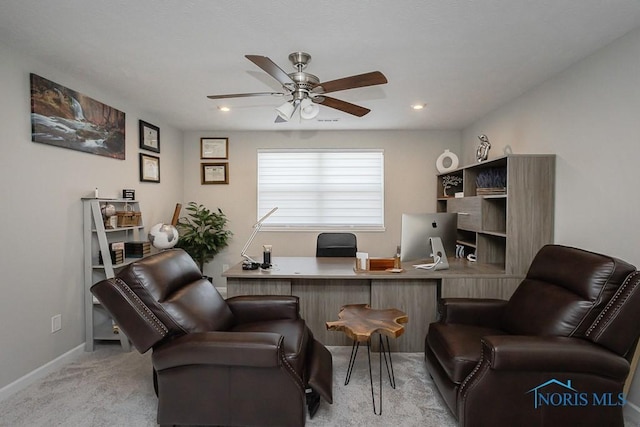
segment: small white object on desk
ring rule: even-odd
[[[356,258],[358,262],[359,269],[363,270],[367,270],[367,265],[368,253],[364,252],[357,252],[356,254]]]

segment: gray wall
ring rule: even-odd
[[[640,266],[640,251],[636,250],[640,234],[636,217],[639,209],[637,160],[640,153],[637,122],[640,111],[640,30],[635,31],[459,132],[321,132],[283,133],[192,131],[182,133],[136,107],[135,101],[115,95],[113,89],[96,87],[87,80],[29,59],[0,45],[0,143],[2,147],[0,167],[2,206],[0,213],[0,264],[2,295],[0,299],[0,388],[83,343],[82,219],[80,198],[97,186],[103,196],[116,195],[125,187],[136,189],[144,211],[146,224],[170,220],[175,203],[194,200],[212,207],[221,207],[228,215],[235,235],[230,247],[205,268],[207,273],[219,278],[223,265],[239,262],[239,253],[255,220],[255,149],[288,146],[341,147],[380,147],[385,148],[387,232],[359,234],[359,245],[376,257],[392,253],[399,239],[399,217],[403,211],[426,211],[435,209],[435,159],[446,147],[460,154],[462,164],[473,163],[478,134],[487,133],[493,145],[490,157],[497,157],[507,145],[516,153],[557,153],[557,176],[555,234],[557,242],[611,254]],[[29,76],[31,71],[122,110],[127,114],[127,160],[120,161],[30,142]],[[230,138],[230,185],[200,185],[198,148],[200,136],[226,136]],[[161,126],[161,185],[138,182],[138,118]],[[275,255],[312,255],[315,233],[264,233],[255,240],[252,252],[259,253],[260,244],[273,243]],[[626,412],[636,418],[640,399],[640,381],[635,379]],[[50,334],[50,317],[61,312],[63,330]]]
[[[358,234],[361,247],[376,256],[393,254],[399,241],[400,215],[406,211],[427,211],[435,209],[435,159],[445,148],[460,151],[460,131],[404,132],[307,132],[297,133],[259,132],[182,132],[169,126],[114,91],[92,85],[90,81],[54,68],[0,45],[0,141],[2,148],[0,171],[2,203],[0,222],[0,233],[5,244],[0,246],[1,284],[3,296],[0,300],[0,342],[4,343],[0,356],[0,389],[80,346],[84,340],[82,210],[80,198],[88,195],[98,186],[101,197],[118,197],[122,188],[134,188],[143,211],[146,226],[171,219],[175,203],[193,200],[212,208],[221,207],[228,215],[235,235],[230,247],[205,268],[205,272],[216,277],[216,284],[225,284],[219,276],[225,264],[234,264],[240,261],[239,253],[255,222],[256,198],[255,149],[259,147],[307,146],[312,147],[373,147],[385,149],[386,187],[386,232]],[[29,76],[32,72],[89,96],[126,113],[126,160],[122,161],[31,142],[29,90]],[[200,185],[199,136],[226,136],[230,138],[230,185]],[[161,184],[141,183],[138,178],[138,119],[158,125],[161,130]],[[277,255],[313,255],[316,233],[261,233],[251,248],[258,254],[263,243],[272,243]],[[50,333],[51,317],[62,313],[62,331]]]
[[[640,153],[640,30],[635,30],[538,87],[488,115],[463,131],[464,150],[463,157],[467,163],[473,162],[478,141],[477,135],[485,132],[492,144],[491,157],[501,155],[506,146],[511,146],[514,153],[553,153],[557,154],[555,242],[617,256],[640,267],[640,231],[638,216],[640,209],[638,160]],[[636,375],[629,397],[631,404],[625,408],[628,415],[640,421],[640,375]]]
[[[175,203],[181,199],[183,181],[181,133],[148,114],[138,110],[134,102],[115,96],[113,90],[102,89],[64,71],[51,68],[10,50],[0,44],[0,183],[0,234],[2,241],[0,248],[0,344],[0,388],[82,344],[84,339],[82,207],[80,198],[89,195],[96,186],[102,197],[119,196],[122,188],[134,188],[144,212],[143,219],[147,224],[170,220]],[[89,96],[126,113],[126,160],[118,160],[38,143],[31,142],[29,73],[32,72]],[[140,183],[138,177],[138,118],[158,125],[161,129],[161,184]],[[62,330],[51,334],[51,316],[62,314]]]
[[[369,252],[373,256],[393,256],[400,241],[401,216],[403,212],[434,212],[436,199],[435,160],[446,148],[460,152],[460,131],[336,131],[306,132],[186,132],[184,142],[185,147],[184,156],[185,181],[184,200],[201,203],[211,208],[220,207],[230,219],[229,227],[234,233],[230,246],[205,267],[205,273],[214,277],[216,285],[224,285],[224,280],[219,277],[225,264],[232,265],[241,261],[240,253],[256,220],[256,149],[261,148],[302,147],[327,148],[383,148],[385,157],[385,232],[356,232],[359,250]],[[229,137],[229,163],[230,185],[200,185],[200,173],[199,142],[201,137]],[[277,232],[261,231],[256,237],[248,253],[261,256],[262,244],[272,244],[274,256],[315,256],[315,243],[318,232]]]

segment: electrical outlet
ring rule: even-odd
[[[54,315],[56,316],[51,317],[51,333],[54,333],[62,329],[61,320],[61,314]]]

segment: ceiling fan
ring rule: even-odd
[[[278,81],[282,86],[284,92],[266,92],[212,95],[208,95],[209,99],[220,99],[259,96],[292,96],[289,100],[275,109],[278,114],[276,122],[288,121],[296,110],[300,107],[300,117],[304,119],[312,119],[316,117],[319,111],[319,104],[359,117],[363,116],[371,111],[367,108],[327,96],[327,93],[356,88],[383,84],[387,83],[387,79],[381,72],[376,71],[320,83],[319,77],[303,71],[311,60],[311,55],[304,52],[294,52],[289,55],[289,59],[297,71],[288,74],[284,71],[268,57],[257,55],[244,55],[252,62]]]

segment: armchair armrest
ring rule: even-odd
[[[471,373],[463,380],[457,394],[457,409],[459,423],[466,426],[493,425],[563,425],[568,422],[577,425],[623,425],[622,409],[618,406],[608,406],[600,405],[589,408],[583,406],[556,408],[538,408],[541,404],[537,394],[538,388],[547,386],[551,380],[562,381],[574,380],[579,394],[587,396],[591,407],[591,396],[611,396],[615,399],[621,396],[629,365],[626,359],[599,345],[583,339],[568,337],[495,335],[482,337],[482,357]]]
[[[240,296],[232,297],[226,300],[228,305],[235,317],[238,323],[246,323],[273,320],[291,319],[292,320],[299,319],[299,299],[295,296],[259,295],[251,295],[249,296]]]
[[[187,365],[214,365],[264,367],[276,367],[280,366],[283,336],[275,333],[259,332],[204,332],[184,335],[161,346],[154,349],[152,356],[154,366],[157,371]]]
[[[624,380],[629,372],[629,364],[627,360],[607,349],[583,339],[567,337],[545,337],[505,335],[503,336],[487,336],[482,339],[483,357],[495,371],[512,371],[582,373],[592,374],[617,380]]]
[[[447,323],[465,324],[500,329],[500,321],[505,307],[508,301],[499,299],[467,298],[444,298],[439,301],[438,306],[438,311],[440,315],[440,322]]]

